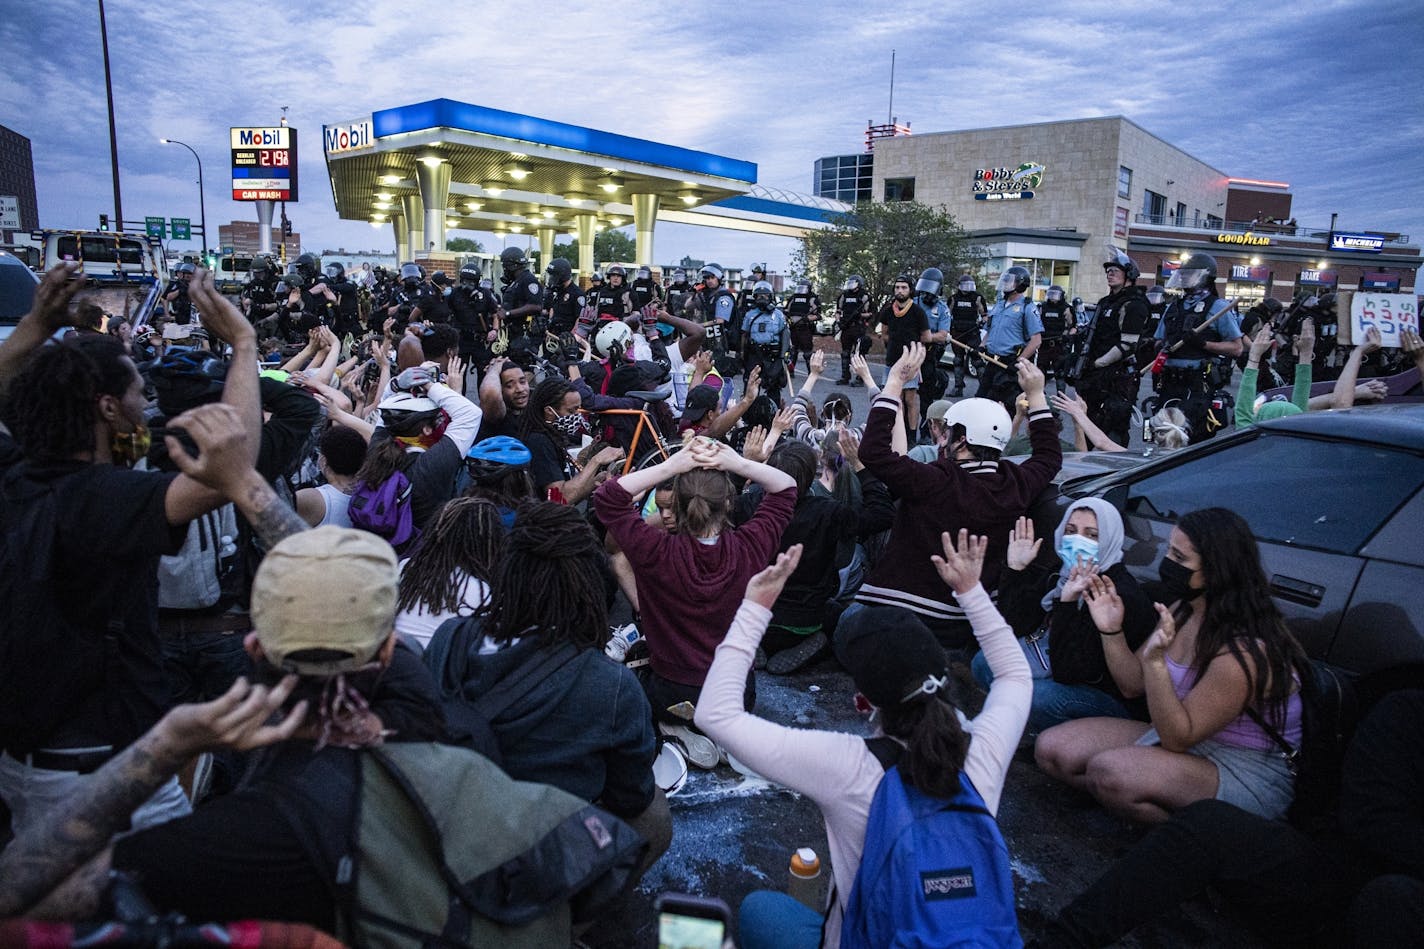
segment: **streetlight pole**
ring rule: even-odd
[[[191,146],[183,142],[162,137],[159,142],[167,144],[177,144],[187,148],[197,161],[199,177],[198,181],[200,196],[200,226],[202,230],[202,255],[206,259],[208,248],[206,241],[205,199],[204,194],[202,165],[200,156]]]

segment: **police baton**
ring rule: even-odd
[[[1228,305],[1219,311],[1209,315],[1206,320],[1193,330],[1194,333],[1199,334],[1209,328],[1212,323],[1222,316],[1236,309],[1238,301],[1234,299],[1228,301]],[[1185,344],[1186,340],[1181,338],[1167,350],[1168,354],[1175,352]]]
[[[1012,368],[993,355],[977,347],[958,341],[951,336],[947,338],[953,345],[972,354],[976,354],[986,361],[1006,370]]]

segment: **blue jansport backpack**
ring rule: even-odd
[[[947,800],[928,796],[904,783],[896,766],[889,767],[877,790],[870,809],[862,858],[845,913],[841,937],[842,949],[886,949],[890,947],[1021,947],[1007,847],[995,821],[968,777],[961,770],[959,795]],[[871,748],[884,763],[880,749]]]

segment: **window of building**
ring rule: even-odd
[[[900,201],[913,201],[915,197],[915,178],[909,177],[907,178],[886,178],[884,184],[884,198],[885,202]]]
[[[1186,216],[1187,206],[1181,202],[1177,202],[1175,216],[1177,226],[1184,226],[1186,223]]]
[[[1205,220],[1205,225],[1209,228],[1220,228],[1223,224],[1223,219],[1219,216],[1207,214]]]
[[[1148,223],[1157,224],[1166,223],[1167,200],[1165,196],[1144,188],[1144,198],[1143,211]]]
[[[1202,215],[1200,209],[1193,209],[1193,216],[1192,220],[1193,226],[1201,227],[1202,221]]]
[[[1129,198],[1131,186],[1132,170],[1124,166],[1120,166],[1119,170],[1118,185],[1118,196],[1124,198]]]

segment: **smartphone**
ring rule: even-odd
[[[658,949],[722,949],[730,927],[731,911],[723,900],[675,893],[665,893],[658,896],[653,907],[658,917]]]

